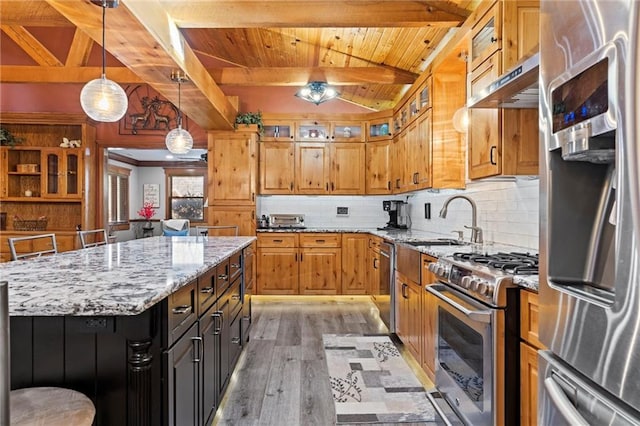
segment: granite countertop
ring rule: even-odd
[[[9,262],[0,264],[0,279],[9,282],[9,313],[13,316],[60,316],[135,315],[143,312],[221,261],[251,244],[255,237],[151,237],[90,248],[71,251],[34,259]]]
[[[257,230],[257,232],[315,232],[338,233],[369,233],[383,238],[396,244],[401,244],[412,241],[428,240],[442,238],[451,239],[451,235],[447,235],[431,232],[412,230],[379,230],[376,228],[337,228],[319,227],[317,228],[306,228],[302,229],[290,228],[280,229],[262,228]],[[475,253],[516,252],[536,254],[537,250],[523,247],[489,242],[481,244],[472,244],[466,241],[463,245],[422,245],[424,246],[407,245],[420,252],[435,257],[443,257],[452,255],[455,253]],[[538,292],[538,275],[524,275],[522,276],[514,276],[514,283],[520,286]]]

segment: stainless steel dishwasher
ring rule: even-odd
[[[380,259],[379,266],[380,270],[379,277],[379,292],[373,299],[378,308],[382,320],[388,328],[390,333],[395,333],[395,301],[394,290],[395,248],[393,244],[384,241],[380,246]]]

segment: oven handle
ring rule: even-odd
[[[483,323],[490,324],[491,320],[492,312],[488,310],[484,311],[470,310],[451,299],[441,292],[436,289],[437,286],[442,288],[445,286],[439,285],[431,285],[427,286],[426,290],[435,296],[449,305],[455,308],[464,314],[469,318],[475,321]]]

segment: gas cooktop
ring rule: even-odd
[[[463,261],[467,261],[473,264],[485,265],[490,268],[495,268],[512,275],[525,274],[538,274],[538,254],[533,255],[529,253],[511,252],[499,252],[494,254],[458,253],[453,253],[453,259]]]

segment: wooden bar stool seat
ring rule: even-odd
[[[95,407],[91,400],[82,393],[69,389],[53,387],[34,387],[14,390],[10,392],[10,426],[91,426],[95,415]]]

